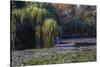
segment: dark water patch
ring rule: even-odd
[[[79,47],[90,46],[96,45],[96,43],[89,43],[86,42],[82,43],[75,43],[75,47]]]

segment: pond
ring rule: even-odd
[[[72,38],[74,39],[63,39],[59,40],[59,45],[58,43],[54,46],[59,47],[66,48],[71,49],[69,48],[73,49],[78,48],[76,49],[85,48],[96,50],[96,38],[76,38],[78,39]]]

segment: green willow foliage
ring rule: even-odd
[[[54,41],[58,31],[57,32],[58,28],[58,25],[56,21],[52,19],[46,19],[44,22],[43,27],[42,25],[42,29],[43,39],[44,47],[49,48],[50,47],[54,47]]]
[[[47,47],[45,48],[53,47],[54,45],[54,41],[56,34],[58,34],[59,31],[56,29],[58,28],[62,29],[60,27],[60,26],[58,27],[58,25],[56,21],[52,19],[47,19],[52,17],[49,13],[49,11],[44,8],[39,7],[39,5],[37,4],[33,5],[35,4],[31,5],[28,5],[27,7],[20,9],[13,9],[12,14],[12,22],[11,22],[12,24],[12,30],[10,30],[14,32],[11,39],[12,39],[13,43],[12,42],[13,47],[11,48],[13,48],[17,46],[19,47],[16,48],[20,48],[18,49],[22,48],[20,46],[22,46],[23,49],[25,45],[25,42],[22,41],[27,41],[29,40],[34,41],[35,39],[35,42],[32,42],[34,43],[30,45],[34,45],[35,48],[39,48],[43,47],[41,48]],[[25,32],[24,30],[25,24],[30,26],[32,30],[31,32]],[[15,33],[18,32],[17,30],[16,32],[17,28],[16,30],[17,26],[15,25],[19,25],[18,27],[19,33]],[[32,37],[31,40],[29,35],[33,35],[33,39]],[[28,46],[28,42],[27,44],[26,48]],[[14,25],[15,28],[13,28]],[[48,33],[49,30],[49,35]],[[19,34],[21,35],[16,35]],[[34,34],[31,34],[32,33]]]
[[[27,11],[32,14],[28,14],[28,15],[32,15],[33,18],[35,22],[35,38],[36,42],[35,40],[36,44],[35,47],[38,48],[42,47],[41,46],[40,44],[41,42],[41,35],[42,37],[41,32],[41,27],[43,23],[44,20],[49,16],[49,12],[45,9],[44,8],[42,9],[35,6],[36,7],[32,6],[29,8],[27,8]]]

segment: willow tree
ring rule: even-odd
[[[40,27],[39,23],[41,23],[39,21],[41,20],[40,15],[41,17],[40,12],[40,8],[39,8],[35,6],[31,6],[33,5],[29,6],[28,6],[26,10],[26,13],[28,13],[27,16],[31,16],[32,20],[33,20],[35,21],[31,23],[34,23],[34,27],[35,31],[33,32],[34,34],[32,35],[35,35],[35,48],[39,48],[40,46]]]
[[[35,41],[36,39],[35,43],[36,41],[35,46],[36,48],[40,48],[41,46],[42,35],[40,34],[42,33],[41,28],[44,20],[50,16],[49,12],[44,8],[41,8],[41,5],[37,4],[33,5],[28,6],[27,10],[26,8],[26,14],[28,11],[28,15],[32,17],[35,23],[34,22],[35,26]],[[39,8],[39,6],[40,6],[40,7]]]
[[[32,6],[29,7],[21,9],[13,9],[12,11],[11,18],[12,16],[11,27],[11,32],[15,32],[10,35],[12,35],[11,39],[12,38],[11,40],[13,45],[12,45],[14,49],[16,46],[16,50],[18,47],[18,49],[22,49],[21,45],[22,47],[23,45],[23,49],[25,46],[25,43],[26,45],[29,46],[30,44],[27,44],[26,43],[27,43],[27,41],[30,41],[28,43],[30,43],[31,42],[35,40],[34,35],[35,37],[35,26],[36,22],[35,24],[36,20],[34,19],[36,19],[38,12],[38,8],[36,7],[33,8]],[[26,31],[27,26],[25,29],[25,25],[26,27],[27,25],[29,30],[27,31],[32,30],[29,32],[25,32],[27,33],[23,32]],[[27,36],[28,36],[28,38],[24,37]],[[24,42],[24,44],[21,43]],[[31,43],[31,45],[33,44]],[[33,46],[35,46],[34,44]]]
[[[52,19],[46,19],[44,22],[43,26],[42,27],[43,40],[43,44],[44,48],[47,48],[54,47],[54,43],[57,32],[58,27],[57,29],[57,27],[58,25],[56,21]]]
[[[42,33],[41,28],[44,20],[49,17],[49,12],[45,9],[38,8],[37,14],[35,18],[35,31],[36,35],[35,33],[36,38],[35,36],[36,42],[36,48],[40,48],[41,47],[42,37]]]
[[[16,28],[17,30],[19,25],[19,27],[23,24],[21,24],[23,20],[23,15],[20,9],[14,9],[11,13],[11,49],[16,49],[17,45],[18,46],[20,46],[15,44],[20,44],[20,39],[17,39],[19,38],[15,35],[17,35],[16,32],[17,31]],[[20,30],[19,33],[21,32],[21,28],[18,30]],[[18,47],[18,48],[19,48],[20,47]]]

